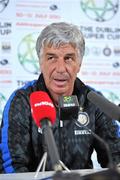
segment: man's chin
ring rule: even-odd
[[[65,88],[53,88],[52,92],[57,95],[63,95],[67,94],[67,90],[66,92]]]

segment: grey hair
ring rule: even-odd
[[[38,36],[36,44],[36,49],[38,57],[41,58],[42,53],[45,46],[52,47],[60,47],[62,45],[67,44],[71,44],[72,47],[78,49],[78,55],[82,58],[83,58],[85,50],[85,41],[82,33],[76,25],[70,24],[63,22],[59,22],[57,23],[53,23],[49,25],[44,28],[39,36]]]

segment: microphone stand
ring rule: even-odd
[[[38,176],[39,171],[42,170],[43,173],[45,170],[46,163],[47,159],[47,152],[44,152],[43,156],[42,157],[41,161],[40,161],[35,174],[34,178],[35,180]]]
[[[45,143],[45,149],[44,149],[45,151],[39,164],[36,171],[34,178],[36,179],[40,170],[42,169],[42,172],[46,171],[45,170],[45,168],[47,160],[47,156],[48,154],[47,154],[48,152],[50,157],[52,164],[53,168],[56,172],[60,171],[65,170],[68,172],[70,172],[70,171],[60,159],[58,151],[54,138],[53,133],[50,126],[51,126],[50,120],[49,122],[47,119],[43,121],[41,121],[42,125],[42,129]]]
[[[45,170],[47,159],[47,152],[44,152],[44,153],[40,162],[35,173],[34,178],[35,179],[37,179],[40,169],[41,170],[43,171],[41,172],[45,172]],[[71,172],[61,160],[59,160],[59,162],[61,166],[63,169],[64,170],[68,171],[66,172]]]

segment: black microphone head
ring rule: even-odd
[[[73,96],[60,96],[58,106],[59,104],[59,116],[60,120],[69,120],[76,119],[78,118],[79,106],[78,100],[76,95],[71,95]]]
[[[90,91],[87,95],[88,100],[89,100],[95,105],[108,116],[112,119],[119,120],[120,122],[120,107],[111,102],[103,96],[93,91]]]

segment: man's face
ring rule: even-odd
[[[80,66],[82,60],[78,59],[78,54],[77,50],[73,48],[70,44],[65,44],[67,45],[60,46],[59,48],[51,47],[46,47],[43,49],[43,53],[42,58],[40,63],[41,69],[42,74],[43,72],[43,78],[44,76],[45,83],[49,91],[53,97],[61,95],[71,95],[73,91],[74,83],[75,80],[78,72],[79,72]]]

